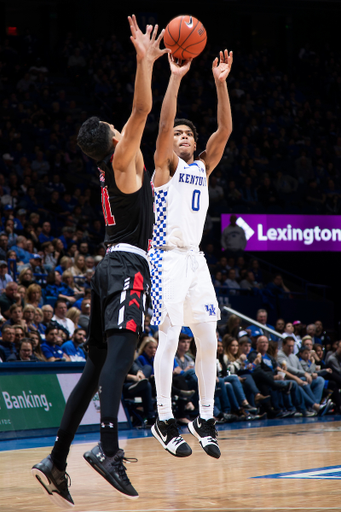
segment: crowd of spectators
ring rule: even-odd
[[[21,50],[19,38],[6,39],[0,46],[0,289],[1,326],[0,357],[2,362],[25,361],[80,361],[86,358],[85,340],[91,306],[90,283],[95,268],[105,254],[104,230],[96,165],[77,148],[76,137],[81,123],[91,115],[97,115],[121,128],[130,113],[135,65],[134,51],[129,42],[119,41],[114,34],[94,40],[77,39],[69,32],[58,55],[42,55],[37,43],[29,54]],[[210,208],[204,235],[206,256],[215,286],[229,288],[231,294],[268,292],[276,297],[291,297],[280,273],[266,284],[257,260],[245,261],[243,230],[231,220],[232,231],[220,240],[225,253],[219,260],[215,255],[222,249],[217,239],[210,236],[212,229],[211,217],[228,212],[318,213],[337,214],[341,208],[341,136],[339,115],[341,92],[340,54],[326,46],[320,49],[301,48],[291,70],[284,72],[270,48],[245,54],[236,48],[229,83],[234,129],[221,162],[209,182]],[[306,328],[315,348],[299,344],[299,323],[279,319],[278,331],[288,335],[285,342],[271,340],[268,348],[261,332],[260,345],[253,331],[246,331],[252,342],[247,353],[248,343],[240,344],[238,330],[218,334],[222,337],[217,356],[218,366],[216,404],[216,415],[220,422],[262,416],[279,417],[289,411],[306,413],[323,410],[324,389],[337,393],[319,380],[319,394],[308,380],[301,379],[312,365],[312,378],[326,365],[326,373],[317,376],[328,383],[329,369],[336,374],[340,365],[339,346],[329,347],[318,322]],[[216,128],[216,100],[212,87],[211,64],[217,48],[212,44],[196,59],[179,95],[179,116],[191,119],[198,126],[198,151],[204,148],[207,138]],[[146,324],[146,332],[152,339],[141,350],[128,376],[125,391],[127,397],[140,393],[144,395],[143,412],[149,423],[153,418],[153,378],[152,365],[157,333]],[[177,398],[178,415],[184,423],[196,408],[195,352],[192,348],[184,352],[182,344],[174,364],[173,396]],[[157,62],[153,78],[153,108],[148,120],[142,147],[148,170],[152,170],[159,111],[168,78],[167,63],[166,59]],[[298,357],[300,373],[285,374],[285,380],[276,377],[285,370],[279,367],[285,357]],[[257,368],[264,364],[271,367],[271,385]],[[308,383],[313,392],[303,397],[297,389],[305,388]],[[291,338],[294,342],[292,354],[284,355]],[[286,379],[296,383],[288,389]],[[322,351],[315,346],[322,340]],[[341,406],[334,399],[336,411]],[[229,245],[229,234],[234,241]]]

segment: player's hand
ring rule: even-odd
[[[131,34],[130,38],[135,48],[138,61],[147,58],[153,62],[165,53],[169,53],[171,51],[168,49],[160,49],[160,44],[164,34],[164,30],[163,29],[157,38],[158,25],[153,26],[151,25],[147,25],[145,34],[141,31],[137,23],[135,15],[131,17],[129,15],[128,19],[130,26]]]
[[[168,57],[171,73],[182,78],[189,70],[192,62],[192,59],[186,60],[181,60],[175,59],[173,55],[169,53]]]
[[[213,61],[212,70],[214,78],[217,81],[223,82],[226,81],[227,77],[230,73],[233,61],[233,53],[231,50],[228,54],[228,50],[225,49],[224,52],[220,51],[219,58],[218,57]]]

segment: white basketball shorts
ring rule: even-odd
[[[220,312],[215,292],[204,254],[198,251],[190,250],[173,249],[169,250],[153,249],[148,253],[151,273],[152,288],[151,292],[153,311],[152,325],[160,325],[168,312],[172,325],[188,326],[192,324],[216,321],[220,320]]]

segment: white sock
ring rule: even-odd
[[[206,420],[213,418],[214,398],[216,383],[216,369],[217,347],[216,326],[216,322],[206,322],[208,323],[195,324],[189,325],[193,333],[197,349],[197,353],[195,361],[195,370],[198,378],[199,394],[200,398],[199,403],[199,411],[200,417]]]
[[[172,412],[171,403],[171,393],[173,374],[174,359],[178,345],[179,335],[181,330],[181,326],[172,326],[169,316],[167,315],[164,321],[159,327],[159,342],[154,361],[154,370],[157,395],[157,407],[159,419],[165,421],[174,417]]]

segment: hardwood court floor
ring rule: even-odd
[[[309,510],[318,511],[341,510],[341,488],[339,480],[275,479],[253,479],[258,476],[341,465],[341,421],[334,422],[291,425],[219,431],[219,440],[223,455],[218,461],[206,455],[191,435],[184,435],[194,451],[192,456],[185,459],[178,459],[165,452],[155,438],[131,439],[120,442],[127,456],[136,456],[140,462],[128,465],[128,474],[133,484],[139,492],[140,498],[133,502],[122,497],[84,462],[82,453],[95,444],[74,444],[70,455],[68,469],[72,479],[71,493],[76,504],[74,512],[171,511],[241,511],[270,511]],[[0,452],[0,512],[51,512],[61,510],[52,504],[30,473],[30,467],[49,453],[48,447]]]

